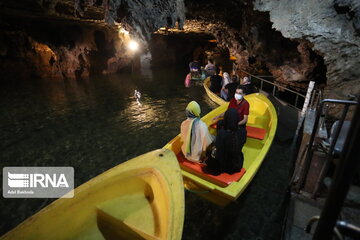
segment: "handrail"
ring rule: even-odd
[[[360,107],[357,103],[351,122],[349,133],[344,143],[344,147],[337,167],[324,205],[321,212],[320,219],[316,228],[313,239],[316,240],[331,239],[330,231],[335,225],[340,213],[349,190],[353,178],[354,178],[358,164],[358,158],[360,151],[358,144],[360,141],[360,123],[358,120],[360,117]]]
[[[266,82],[270,84],[284,89],[295,94],[305,98],[306,96],[302,94],[290,89],[280,85],[281,84],[277,84],[270,81],[249,73],[244,70],[239,70],[249,75],[262,81]]]
[[[268,84],[272,85],[273,87],[272,95],[275,96],[275,92],[276,88],[274,87],[277,87],[283,89],[296,95],[295,101],[294,105],[288,103],[298,109],[301,109],[297,107],[298,99],[300,97],[302,97],[304,99],[307,97],[303,94],[297,92],[293,90],[286,87],[282,86],[281,85],[270,81],[263,78],[261,77],[271,77],[269,76],[257,76],[250,73],[244,70],[238,69],[242,72],[247,74],[248,75],[261,81],[260,86],[261,91],[263,88],[263,82],[265,82]]]
[[[271,75],[256,75],[256,77],[263,78],[275,78]]]
[[[315,222],[319,221],[320,217],[321,216],[314,216],[308,220],[306,227],[304,229],[306,233],[310,234],[311,232],[312,226]],[[339,230],[337,227],[334,227],[333,232],[334,230],[334,235],[336,236],[338,240],[344,240],[344,239]]]
[[[306,155],[304,163],[304,168],[300,170],[304,173],[300,176],[298,188],[300,190],[303,186],[304,183],[311,164],[312,152],[313,145],[318,128],[320,117],[323,110],[324,103],[330,103],[341,104],[345,105],[338,125],[335,131],[334,137],[330,145],[330,147],[325,160],[325,164],[321,172],[313,193],[313,198],[318,190],[319,184],[326,173],[328,166],[329,158],[331,161],[333,151],[341,129],[347,113],[350,105],[356,105],[359,103],[356,101],[345,100],[331,99],[323,99],[320,103],[316,112],[316,116],[311,135],[308,145],[308,149]]]

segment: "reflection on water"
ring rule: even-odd
[[[202,108],[202,114],[206,113],[216,106],[211,101],[207,101],[202,87],[198,86],[187,89],[183,85],[183,80],[186,74],[186,70],[172,69],[154,69],[151,74],[144,76],[137,74],[118,74],[93,78],[89,80],[44,81],[32,80],[25,83],[10,83],[0,88],[0,141],[1,167],[8,166],[71,166],[75,168],[75,182],[77,186],[104,171],[122,162],[154,149],[160,148],[178,134],[181,121],[185,119],[185,108],[188,102],[192,100],[198,101]],[[1,221],[0,234],[8,230],[47,204],[52,200],[44,199],[2,199],[0,204],[2,216],[6,217],[7,221]],[[141,92],[141,106],[137,103],[134,93],[135,88]]]

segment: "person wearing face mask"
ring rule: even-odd
[[[236,91],[236,89],[239,84],[239,82],[237,78],[233,74],[233,78],[232,76],[230,83],[226,84],[223,91],[224,91],[223,96],[222,96],[225,101],[229,101],[233,98]]]
[[[201,162],[201,157],[205,152],[208,146],[214,141],[215,137],[209,133],[207,125],[200,119],[200,115],[201,111],[199,104],[195,101],[191,101],[186,108],[187,119],[181,123],[181,139],[183,143],[181,149],[183,154],[187,160],[198,163]]]
[[[243,128],[245,128],[248,119],[249,111],[250,106],[246,99],[244,99],[244,90],[243,86],[239,85],[236,89],[234,96],[235,97],[231,99],[229,103],[228,108],[233,108],[237,110],[238,116],[239,118],[238,127]],[[213,121],[216,121],[224,116],[224,113],[213,118]]]

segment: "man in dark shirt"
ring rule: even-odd
[[[216,75],[211,76],[210,79],[210,85],[209,89],[213,92],[217,94],[219,94],[222,87],[222,77],[218,74],[220,73],[220,69],[218,68],[216,68]]]
[[[242,85],[244,88],[244,93],[247,95],[255,92],[255,90],[254,86],[249,77],[244,77]]]
[[[227,93],[227,98],[223,100],[229,101],[233,98],[237,87],[239,84],[239,83],[236,77],[234,78],[232,78],[232,82],[228,84],[224,87],[225,89],[226,95]]]

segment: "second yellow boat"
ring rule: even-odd
[[[219,205],[225,205],[237,199],[250,183],[259,169],[267,154],[274,139],[278,121],[276,112],[274,107],[267,97],[258,93],[245,96],[250,105],[250,112],[247,125],[248,135],[246,143],[243,148],[244,158],[243,170],[239,173],[231,175],[223,173],[219,176],[213,176],[209,174],[205,174],[199,164],[186,161],[182,155],[181,148],[183,143],[181,139],[180,134],[170,141],[164,148],[170,149],[176,154],[181,167],[184,179],[184,183],[186,188],[197,193],[201,196]],[[224,101],[220,106],[201,118],[209,127],[210,132],[216,136],[216,130],[210,127],[213,118],[218,115],[226,111],[228,103]]]

